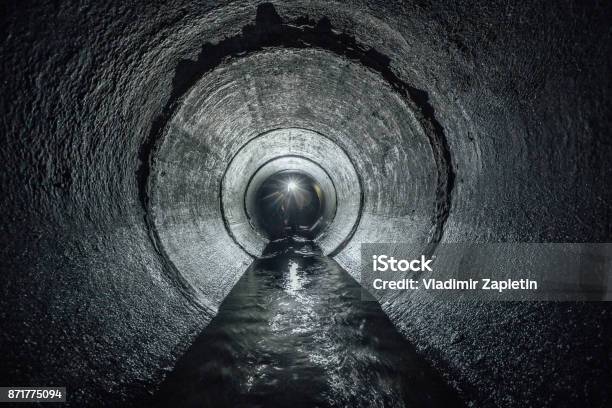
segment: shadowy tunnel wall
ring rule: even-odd
[[[500,2],[277,2],[261,6],[252,2],[91,2],[3,4],[1,43],[3,74],[1,172],[3,220],[1,234],[3,263],[0,308],[2,350],[16,350],[0,359],[10,383],[68,385],[75,406],[103,396],[110,401],[136,401],[155,387],[196,334],[209,322],[222,300],[253,259],[246,249],[264,245],[240,216],[228,211],[220,195],[229,164],[248,143],[258,143],[267,132],[281,132],[275,157],[297,154],[314,160],[329,175],[339,193],[338,216],[320,239],[325,250],[358,280],[361,242],[421,242],[428,252],[439,242],[607,242],[611,236],[610,52],[611,6],[565,1],[547,5]],[[380,300],[385,311],[399,328],[468,400],[483,406],[512,406],[610,401],[611,309],[607,304],[446,302],[428,296]],[[304,133],[314,133],[343,152],[346,158],[327,157],[320,143],[304,142]],[[236,198],[246,187],[237,183]],[[271,152],[262,145],[254,152]]]

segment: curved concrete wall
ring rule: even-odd
[[[430,250],[438,242],[546,241],[593,242],[610,240],[612,222],[610,207],[611,146],[607,136],[610,125],[610,7],[561,2],[553,6],[484,2],[455,4],[420,2],[279,2],[259,7],[253,2],[176,2],[164,4],[72,3],[6,7],[2,47],[3,91],[0,158],[8,168],[0,175],[3,194],[1,333],[2,349],[20,350],[16,355],[3,355],[0,363],[15,382],[75,385],[72,397],[76,406],[99,397],[130,402],[155,386],[193,336],[207,324],[221,301],[252,260],[230,236],[221,216],[220,185],[229,162],[246,142],[272,129],[301,128],[320,132],[346,153],[354,167],[362,188],[362,212],[351,239],[335,254],[338,262],[357,278],[360,242],[420,242]],[[477,406],[559,405],[586,400],[600,402],[609,397],[611,310],[607,304],[451,303],[416,297],[385,300],[383,307],[401,331]],[[334,173],[334,163],[320,163]]]

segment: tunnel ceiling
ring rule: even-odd
[[[55,377],[67,384],[81,383],[85,371],[98,380],[73,397],[83,404],[114,389],[113,398],[127,402],[143,389],[153,389],[199,330],[208,323],[222,300],[267,241],[249,223],[245,200],[249,179],[264,164],[279,159],[282,167],[308,167],[336,191],[337,209],[319,240],[322,249],[358,280],[361,242],[416,242],[429,252],[440,242],[597,242],[611,239],[610,192],[610,6],[562,1],[554,5],[498,2],[281,2],[173,2],[154,4],[143,2],[69,2],[2,6],[3,142],[0,157],[8,169],[0,174],[4,195],[2,317],[12,329],[0,333],[3,347],[22,351],[0,362],[25,382],[42,384]],[[541,379],[553,371],[551,382],[560,386],[575,368],[592,373],[579,384],[597,400],[610,359],[583,360],[583,354],[606,355],[610,313],[606,306],[582,304],[454,304],[417,296],[378,299],[395,324],[469,400],[491,405],[518,406],[517,396],[535,401]],[[53,355],[42,371],[26,364],[33,355]],[[77,358],[56,351],[69,344]],[[521,332],[511,328],[521,321]]]

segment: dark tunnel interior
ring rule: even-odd
[[[251,219],[255,227],[263,232],[269,239],[273,240],[293,236],[302,236],[306,238],[314,239],[320,231],[321,219],[324,215],[322,210],[325,205],[325,196],[319,183],[314,179],[302,173],[290,171],[282,171],[268,177],[259,187],[255,194],[255,209]]]
[[[273,1],[232,0],[120,1],[6,1],[0,6],[1,136],[2,229],[0,233],[0,386],[66,386],[68,406],[331,406],[610,407],[612,403],[612,303],[604,301],[497,301],[459,296],[452,301],[423,291],[363,294],[362,243],[409,243],[429,257],[451,243],[500,244],[574,243],[583,252],[588,244],[612,242],[612,29],[612,2],[593,1],[521,2],[470,0]],[[480,265],[512,279],[522,271],[504,272],[501,253]],[[600,279],[612,287],[610,263]],[[582,276],[572,284],[584,286],[589,277]]]

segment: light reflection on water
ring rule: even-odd
[[[296,296],[301,288],[301,279],[298,273],[298,269],[299,265],[296,261],[291,259],[288,264],[289,268],[289,273],[287,281],[285,288],[285,291],[292,296]]]
[[[321,256],[311,243],[291,241],[271,244],[264,257],[254,262],[221,305],[218,314],[181,359],[154,399],[159,406],[238,407],[421,407],[448,407],[460,405],[456,397],[441,380],[416,354],[413,347],[397,332],[376,302],[362,302],[360,286],[331,259]]]

